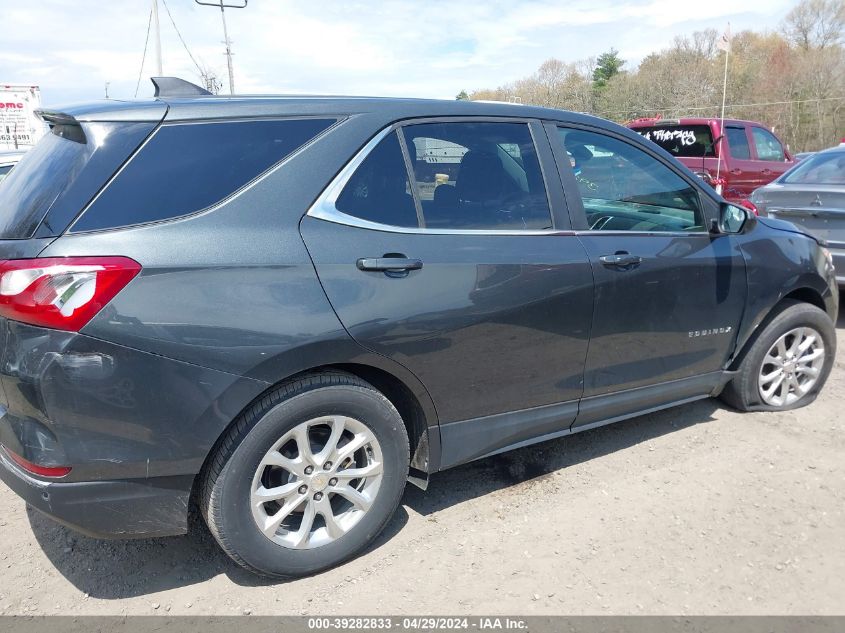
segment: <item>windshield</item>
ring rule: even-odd
[[[708,125],[664,125],[638,129],[633,129],[639,134],[657,144],[674,156],[679,157],[715,157],[712,134]]]
[[[816,154],[802,161],[794,168],[786,173],[780,181],[785,184],[810,184],[845,185],[845,151],[837,151],[836,152]]]

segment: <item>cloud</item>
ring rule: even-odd
[[[650,52],[669,45],[675,36],[707,27],[720,28],[730,19],[736,32],[744,28],[775,28],[794,0],[742,0],[710,0],[704,12],[700,3],[676,0],[575,0],[565,3],[555,0],[388,0],[384,2],[253,0],[247,9],[226,11],[233,46],[236,85],[239,92],[269,92],[375,94],[450,98],[460,90],[497,86],[531,73],[549,56],[572,61],[600,54],[612,46],[620,50],[622,57],[634,63]],[[40,83],[46,102],[99,98],[108,80],[111,96],[130,98],[135,94],[151,3],[146,0],[113,0],[103,3],[83,3],[66,0],[30,0],[4,10],[0,33],[4,46],[0,58],[0,83]],[[184,0],[166,0],[173,16],[195,59],[227,84],[219,11]],[[178,39],[163,4],[160,8],[164,72],[198,82],[199,72]],[[147,77],[155,73],[153,42],[149,43],[139,96],[152,94]]]

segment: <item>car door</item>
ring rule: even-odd
[[[373,139],[333,182],[303,220],[300,228],[324,288],[345,329],[363,346],[397,361],[416,374],[431,394],[440,419],[443,450],[441,466],[452,465],[528,439],[567,429],[577,413],[591,320],[593,283],[587,253],[569,226],[559,180],[544,131],[538,122],[466,119],[425,120],[386,130]]]
[[[761,185],[762,176],[761,172],[763,168],[754,158],[747,129],[744,125],[730,124],[725,126],[725,136],[729,155],[727,173],[723,174],[727,181],[723,193],[725,198],[732,200],[739,200],[748,198],[754,190]]]
[[[665,159],[623,137],[589,128],[547,125],[558,157],[573,225],[589,256],[596,284],[592,334],[585,369],[584,397],[576,426],[707,393],[720,383],[721,371],[733,348],[746,297],[745,264],[735,239],[728,235],[711,236],[707,228],[719,205],[701,195],[697,185]],[[712,202],[714,209],[705,206],[704,199]]]

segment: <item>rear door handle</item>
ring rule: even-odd
[[[729,172],[733,175],[740,175],[743,173],[741,169],[733,169]]]
[[[418,270],[423,267],[423,263],[420,259],[393,257],[382,257],[380,258],[362,258],[357,260],[357,267],[363,271],[378,271],[387,272],[394,271],[401,272],[405,271]]]
[[[642,261],[642,257],[625,253],[609,255],[599,257],[601,262],[607,266],[622,267],[634,266],[640,264]]]

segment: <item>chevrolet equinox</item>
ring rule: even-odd
[[[728,204],[664,150],[630,130],[590,115],[509,104],[345,97],[214,97],[176,78],[155,78],[156,98],[146,101],[109,101],[39,112],[51,130],[0,186],[0,478],[28,504],[72,528],[100,538],[185,534],[189,509],[195,502],[220,546],[240,565],[267,576],[300,576],[336,565],[371,543],[396,510],[407,480],[424,488],[431,473],[521,446],[714,395],[740,411],[796,409],[815,400],[833,365],[838,294],[831,257],[824,243],[790,224]]]

